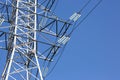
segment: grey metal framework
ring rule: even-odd
[[[54,64],[55,60],[59,59],[60,54],[63,49],[67,43],[70,39],[71,34],[76,27],[74,29],[72,25],[78,20],[81,15],[80,14],[83,9],[77,13],[74,13],[68,20],[64,20],[55,15],[52,11],[52,7],[53,7],[57,0],[0,0],[0,49],[5,50],[7,54],[6,59],[5,57],[6,62],[1,78],[1,80],[44,80],[44,79],[50,72],[54,66],[50,64]],[[86,17],[84,17],[79,24],[83,21]],[[84,9],[85,7],[88,3],[83,7]]]
[[[44,78],[47,74],[49,70],[51,62],[53,62],[54,57],[58,54],[59,50],[67,43],[70,38],[68,34],[67,36],[68,32],[69,34],[68,30],[71,25],[72,20],[74,21],[78,19],[81,16],[78,14],[77,13],[72,16],[71,17],[69,21],[65,21],[56,16],[51,10],[52,7],[55,2],[55,0],[29,0],[8,0],[4,1],[0,1],[0,6],[1,10],[0,17],[0,37],[4,40],[0,40],[1,43],[5,43],[4,44],[0,46],[1,49],[4,49],[8,51],[7,55],[6,64],[2,74],[2,80],[43,80]]]

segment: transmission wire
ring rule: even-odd
[[[102,1],[103,0],[100,0],[88,13],[79,23],[75,26],[69,35],[71,35],[73,32],[75,30],[80,26],[83,21],[85,21],[88,16],[95,10]]]
[[[67,44],[67,42],[64,47],[63,47],[57,60],[53,67],[50,71],[46,76],[46,77],[50,75],[53,71],[58,63],[64,52]]]
[[[54,8],[53,9],[53,13],[57,7],[57,6],[59,2],[59,0],[56,0],[56,3]]]
[[[78,27],[79,27],[80,24],[92,13],[95,8],[96,10],[96,7],[103,1],[101,0],[89,11],[89,13],[76,25],[78,26],[75,26],[70,34]],[[61,53],[58,58],[55,64],[51,70],[46,76],[48,76],[52,73],[60,59],[61,58],[67,44],[63,47],[63,48]],[[90,0],[82,7],[82,9],[77,13],[81,13],[86,6],[92,1]]]
[[[89,0],[81,9],[78,13],[80,13],[84,10],[83,9],[87,7],[87,5],[93,0]]]

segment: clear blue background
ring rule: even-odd
[[[71,39],[68,45],[67,46],[65,51],[61,59],[53,72],[50,76],[48,76],[46,80],[120,80],[120,0],[103,0],[103,1],[94,11],[80,26],[73,34]],[[83,4],[83,3],[87,1],[88,0],[59,0],[58,7],[57,5],[56,11],[58,12],[57,15],[58,15],[65,18],[66,19],[80,8]]]

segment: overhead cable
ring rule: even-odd
[[[74,27],[69,35],[71,35],[73,32],[75,30],[80,26],[83,21],[85,21],[88,16],[95,10],[102,1],[103,0],[100,0],[88,13],[78,24]]]

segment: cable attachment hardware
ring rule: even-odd
[[[81,15],[80,14],[75,12],[69,19],[75,22],[79,19]]]
[[[58,38],[58,43],[61,44],[66,44],[70,39],[70,37],[66,36],[61,37],[59,40]]]
[[[0,24],[1,26],[4,21],[4,17],[3,19],[2,15],[0,15]]]

